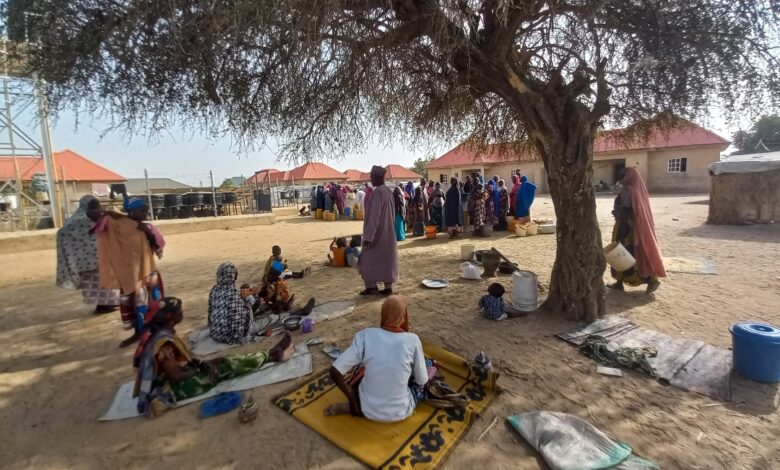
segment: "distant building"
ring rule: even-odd
[[[730,142],[708,130],[685,120],[681,125],[670,131],[655,130],[645,139],[633,138],[627,139],[622,137],[621,130],[601,131],[594,144],[593,183],[597,185],[601,181],[609,185],[615,184],[619,170],[626,167],[635,167],[644,179],[651,192],[701,193],[710,191],[710,178],[707,168],[710,164],[719,161],[721,152],[727,148]],[[477,171],[487,178],[497,175],[511,185],[511,175],[519,173],[527,176],[543,192],[548,192],[547,177],[542,161],[533,149],[519,153],[499,144],[493,144],[483,151],[460,145],[428,164],[429,178],[446,183],[452,175],[460,179]]]
[[[55,166],[56,180],[65,210],[65,215],[72,213],[76,208],[81,197],[88,194],[99,196],[108,195],[110,184],[125,182],[125,177],[106,168],[69,149],[53,153]],[[33,180],[45,179],[45,169],[43,159],[38,156],[16,156],[20,177],[26,192],[33,193]],[[0,156],[0,188],[6,183],[15,180],[14,158],[10,156]]]
[[[168,190],[191,189],[192,186],[179,182],[169,178],[148,178],[149,189],[154,193],[160,193]],[[142,178],[128,178],[126,184],[127,190],[129,194],[145,194],[147,190],[146,179]]]

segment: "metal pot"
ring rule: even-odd
[[[302,317],[295,315],[296,316],[291,316],[284,320],[283,323],[285,330],[290,331],[294,331],[299,329],[301,325]]]

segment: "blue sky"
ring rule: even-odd
[[[219,184],[226,178],[234,176],[251,176],[254,171],[266,168],[290,169],[289,164],[276,161],[275,151],[269,147],[250,152],[243,152],[227,137],[215,140],[180,129],[172,129],[151,139],[144,136],[129,138],[121,131],[115,131],[102,135],[105,127],[80,115],[77,127],[74,113],[64,112],[52,121],[54,150],[69,148],[100,164],[129,178],[143,177],[144,168],[148,170],[150,177],[167,177],[190,184],[208,184],[208,171],[213,170],[215,183]],[[341,171],[351,168],[368,171],[373,164],[384,164],[395,163],[410,167],[416,158],[429,154],[431,149],[407,149],[399,140],[388,146],[375,144],[368,147],[364,154],[354,154],[341,161],[324,161],[329,165]],[[445,143],[432,150],[437,156],[447,151],[450,147]],[[37,137],[40,133],[36,130],[33,135]]]

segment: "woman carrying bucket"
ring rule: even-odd
[[[615,200],[613,214],[615,218],[612,241],[621,243],[625,248],[636,260],[636,265],[621,272],[611,267],[611,273],[617,282],[608,287],[622,291],[625,284],[634,287],[647,283],[647,293],[652,293],[660,287],[659,277],[667,277],[655,233],[655,228],[649,201],[649,196],[645,183],[635,168],[628,168],[622,169],[618,176],[623,188]]]

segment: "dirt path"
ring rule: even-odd
[[[116,349],[123,336],[118,313],[96,318],[80,302],[80,295],[53,288],[55,254],[52,250],[0,256],[0,376],[0,466],[7,468],[126,468],[159,467],[162,463],[189,468],[363,468],[359,463],[272,405],[268,400],[291,385],[279,384],[248,392],[261,404],[261,415],[253,425],[241,425],[234,414],[199,421],[196,405],[178,409],[157,420],[139,419],[106,423],[96,422],[118,385],[132,377],[131,351]],[[449,242],[442,235],[437,241],[409,240],[400,245],[402,282],[397,287],[409,304],[413,331],[468,358],[483,348],[493,359],[504,391],[446,461],[445,468],[477,468],[489,462],[490,468],[538,468],[537,457],[502,420],[510,414],[541,409],[569,412],[581,416],[667,468],[780,468],[780,416],[777,410],[777,387],[735,379],[735,404],[714,407],[711,399],[660,384],[632,371],[620,380],[595,374],[596,364],[551,335],[570,326],[549,313],[497,324],[480,319],[475,305],[488,283],[456,280],[444,291],[427,291],[418,284],[428,274],[456,279],[461,241]],[[652,299],[640,290],[609,294],[608,311],[627,315],[642,326],[670,334],[697,338],[721,347],[730,347],[729,324],[750,319],[780,324],[780,226],[714,227],[703,225],[708,207],[700,197],[655,197],[652,202],[664,256],[709,256],[717,262],[719,275],[671,274]],[[185,333],[206,323],[206,299],[218,264],[229,259],[238,265],[241,281],[262,266],[273,243],[281,244],[292,267],[322,263],[331,237],[361,232],[359,222],[328,223],[292,218],[272,226],[169,236],[165,259],[161,264],[168,294],[183,298],[187,315],[180,330]],[[555,236],[539,236],[521,239],[506,236],[474,241],[479,249],[494,246],[548,283],[555,250]],[[291,283],[298,296],[315,295],[319,301],[352,297],[362,287],[356,270],[317,267],[312,277]],[[377,323],[379,302],[360,298],[354,314],[315,326],[318,337],[346,346],[357,329]],[[611,236],[611,199],[598,200],[603,238]],[[536,216],[552,216],[552,203],[543,197],[535,204]],[[327,367],[326,356],[314,349],[315,371]],[[480,442],[475,441],[496,415],[502,419]],[[509,288],[509,277],[499,278]],[[255,344],[237,351],[256,349]]]

